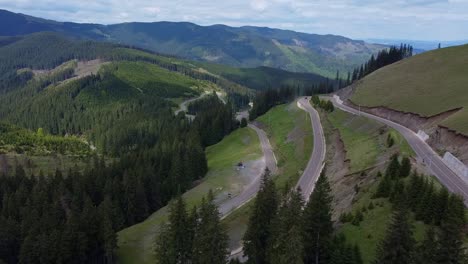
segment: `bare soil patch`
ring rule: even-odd
[[[360,106],[361,111],[367,112],[383,118],[385,118],[409,128],[415,132],[422,130],[429,136],[428,144],[442,155],[447,150],[456,156],[463,162],[468,165],[468,136],[456,132],[440,125],[441,122],[462,109],[459,108],[455,109],[429,117],[424,117],[420,115],[412,113],[398,111],[384,107],[364,107]],[[360,107],[352,103],[351,101],[347,100],[344,104],[356,108]]]

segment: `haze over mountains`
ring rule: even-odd
[[[102,41],[106,41],[135,46],[162,53],[180,56],[190,59],[206,61],[240,67],[247,67],[268,66],[296,72],[313,72],[329,77],[335,77],[337,70],[343,73],[351,70],[365,61],[373,54],[385,47],[382,45],[369,43],[340,36],[308,34],[285,30],[247,26],[236,28],[223,25],[203,26],[185,22],[124,23],[111,25],[89,24],[83,24],[67,22],[58,22],[0,10],[0,35],[9,36],[28,34],[41,31],[47,31],[60,32],[70,36]]]
[[[370,43],[375,43],[385,45],[398,45],[401,43],[406,43],[412,45],[416,49],[417,53],[422,53],[420,52],[427,51],[437,49],[439,44],[443,47],[447,47],[461,45],[468,43],[468,39],[463,40],[445,41],[439,41],[435,40],[431,41],[425,40],[419,40],[397,39],[382,39],[372,38],[364,40]]]

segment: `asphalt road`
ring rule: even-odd
[[[202,98],[208,95],[207,93],[202,93],[201,95],[197,97],[191,98],[182,102],[179,106],[179,110],[178,108],[175,112],[175,116],[176,115],[180,112],[187,112],[188,110],[188,105],[192,102]]]
[[[303,110],[309,113],[312,125],[314,137],[314,142],[312,154],[304,171],[296,186],[301,188],[303,196],[306,201],[308,200],[313,190],[323,168],[325,159],[326,145],[320,118],[317,111],[311,106],[307,98],[299,98],[296,105]],[[274,172],[276,172],[276,158],[275,158],[267,137],[264,131],[249,123],[249,127],[253,128],[257,133],[261,141],[263,151],[267,162],[267,166]],[[243,256],[242,246],[230,252],[230,258],[237,258],[242,261],[247,260]],[[260,181],[252,183],[252,190],[248,190],[249,199],[245,200],[244,204],[254,197],[259,188]],[[243,206],[240,203],[238,207]],[[221,211],[222,205],[219,210]]]
[[[254,181],[247,185],[242,192],[238,195],[224,202],[219,205],[219,211],[223,219],[231,212],[245,204],[249,201],[254,198],[259,189],[263,172],[256,176]],[[271,145],[265,132],[253,124],[248,125],[251,129],[255,130],[260,140],[261,146],[266,167],[268,167],[272,174],[274,174],[277,172],[277,168],[276,159],[273,152]]]
[[[414,132],[408,128],[389,120],[364,112],[358,110],[345,105],[335,97],[331,99],[334,105],[342,110],[353,114],[360,115],[370,118],[385,124],[395,129],[402,134],[419,158],[438,179],[438,180],[452,192],[459,194],[464,198],[465,204],[468,207],[468,186],[464,180],[462,179],[448,167],[445,164],[440,156],[424,141]]]
[[[307,201],[312,193],[316,183],[324,166],[325,155],[326,151],[326,144],[320,119],[318,112],[313,108],[307,98],[300,98],[297,102],[298,107],[305,111],[309,113],[310,118],[313,131],[314,139],[313,151],[306,167],[296,186],[301,188],[305,201]]]

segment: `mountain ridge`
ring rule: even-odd
[[[235,27],[219,24],[207,26],[202,26],[189,22],[171,22],[167,21],[153,22],[130,22],[106,25],[87,23],[61,22],[39,18],[23,14],[18,14],[4,10],[0,10],[0,36],[14,36],[43,31],[57,32],[76,37],[100,41],[106,41],[138,47],[161,53],[183,57],[191,60],[206,61],[238,67],[248,67],[267,66],[295,72],[312,72],[328,77],[334,78],[338,70],[343,78],[346,73],[367,60],[373,54],[386,47],[378,44],[370,44],[360,40],[356,40],[336,35],[323,35],[304,33],[288,30],[250,26]]]

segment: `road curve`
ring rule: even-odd
[[[323,130],[318,112],[312,107],[307,99],[303,97],[297,100],[297,106],[303,110],[309,113],[314,136],[314,142],[312,154],[304,171],[296,186],[301,188],[304,199],[306,202],[308,200],[313,190],[323,168],[324,164],[326,149],[326,145]],[[267,161],[267,167],[272,168],[272,172],[276,172],[276,160],[270,146],[266,135],[264,131],[249,123],[249,127],[253,128],[256,131],[260,138],[265,157],[271,157],[266,160],[270,160],[270,165]],[[243,255],[242,246],[231,251],[230,258],[238,258],[242,261],[247,260]],[[256,190],[249,200],[254,197],[260,183],[260,182],[255,183]],[[275,163],[273,168],[273,158]],[[265,151],[265,149],[269,149],[269,151]],[[264,147],[265,145],[269,147]],[[238,206],[239,208],[242,204]]]
[[[395,129],[402,134],[420,159],[424,162],[429,169],[439,180],[446,187],[452,192],[459,194],[464,198],[465,205],[468,206],[468,185],[459,176],[446,166],[442,159],[433,149],[414,132],[408,128],[399,124],[384,118],[382,118],[366,112],[359,111],[353,108],[343,104],[339,97],[335,96],[330,99],[334,105],[342,110],[353,114],[360,115],[370,118],[385,124]]]
[[[224,202],[219,205],[219,212],[224,219],[230,213],[248,202],[255,197],[259,189],[261,183],[261,179],[263,174],[263,169],[262,173],[256,176],[254,180],[248,185],[244,189],[240,194]],[[249,124],[248,127],[254,130],[257,134],[260,140],[262,150],[265,162],[266,168],[267,166],[273,175],[277,172],[277,168],[276,159],[272,149],[271,145],[265,132],[253,124]]]
[[[309,113],[310,118],[313,131],[314,139],[313,151],[306,167],[301,177],[298,182],[296,187],[300,187],[305,201],[307,201],[314,189],[316,181],[317,181],[324,166],[325,155],[326,151],[326,144],[324,135],[323,130],[318,112],[313,108],[307,98],[300,98],[297,102],[298,107],[305,111]]]
[[[179,107],[180,108],[175,111],[175,115],[176,115],[180,112],[187,112],[188,110],[188,105],[192,102],[202,98],[208,95],[208,93],[202,93],[201,95],[197,97],[191,98],[180,103]]]
[[[256,176],[254,180],[248,185],[244,189],[240,194],[224,202],[219,205],[219,210],[222,220],[226,217],[232,212],[241,207],[247,203],[255,197],[258,191],[260,186],[263,173],[262,169],[262,173]],[[248,127],[254,130],[257,134],[260,140],[262,150],[265,162],[265,167],[268,167],[272,174],[276,174],[277,170],[277,161],[273,151],[271,145],[265,132],[261,129],[253,124],[248,124]],[[229,258],[236,259],[236,258],[245,263],[246,259],[243,255],[243,248],[242,246],[231,251]]]

